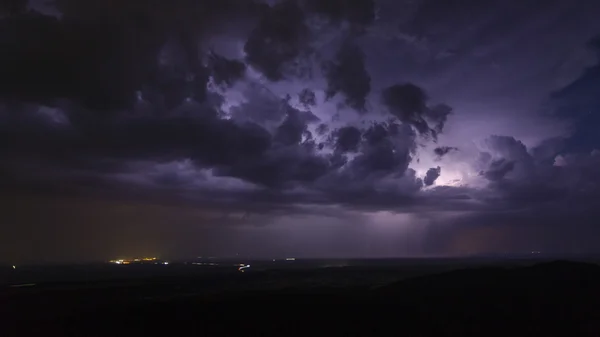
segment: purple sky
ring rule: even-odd
[[[61,0],[20,2],[0,8],[4,33],[0,40],[0,108],[0,195],[6,208],[0,214],[0,261],[74,261],[147,254],[173,257],[241,255],[255,257],[370,257],[459,255],[540,251],[553,254],[598,253],[600,228],[596,225],[600,192],[600,138],[588,130],[598,125],[599,46],[589,42],[600,33],[600,7],[592,1],[523,1],[349,0],[225,1],[219,7],[210,1],[183,1],[153,6],[101,0]]]

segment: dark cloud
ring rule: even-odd
[[[126,158],[157,158],[190,157],[208,165],[229,164],[246,157],[258,155],[270,146],[271,138],[270,134],[258,125],[250,123],[237,124],[232,121],[217,119],[214,115],[204,116],[159,118],[149,117],[120,121],[95,121],[85,125],[80,125],[76,130],[72,127],[58,127],[45,123],[20,125],[19,133],[11,128],[2,130],[2,138],[6,141],[2,147],[4,151],[34,154],[45,156],[53,155],[62,158],[66,156],[102,156]]]
[[[566,139],[564,144],[565,148],[571,151],[591,151],[596,148],[600,147],[600,138],[598,135],[596,126],[600,123],[600,115],[598,111],[600,104],[596,89],[600,83],[600,37],[596,36],[588,42],[588,48],[592,50],[595,54],[595,63],[586,69],[570,83],[563,87],[555,91],[550,95],[549,104],[555,115],[561,118],[567,119],[573,123],[573,128],[575,132]]]
[[[593,50],[600,52],[600,35],[598,35],[590,39],[589,43],[588,41],[588,46]]]
[[[497,169],[494,173],[493,182],[484,194],[477,197],[485,207],[455,221],[451,227],[453,232],[460,229],[456,236],[465,237],[467,232],[484,231],[495,232],[489,239],[479,243],[483,245],[495,244],[502,236],[504,241],[524,240],[516,246],[507,242],[498,245],[506,249],[514,248],[517,252],[530,251],[533,244],[536,250],[573,254],[590,251],[591,243],[586,236],[595,233],[597,229],[594,222],[598,215],[595,206],[600,197],[598,190],[600,179],[600,158],[597,151],[585,154],[558,155],[555,164],[544,161],[536,161],[535,168],[536,176],[530,179],[508,179],[503,171],[509,170],[513,162],[502,159],[493,161],[491,165]],[[525,240],[522,235],[530,236]],[[464,240],[463,245],[470,240]]]
[[[492,159],[492,155],[488,152],[480,152],[478,155],[474,164],[474,168],[481,171],[482,170],[488,166]]]
[[[533,158],[524,144],[513,137],[501,136],[493,135],[487,138],[486,143],[493,155],[497,159],[490,168],[490,171],[495,172],[502,173],[501,176],[504,176],[505,174],[514,170],[513,175],[515,178],[522,179],[531,179],[535,174],[536,167]],[[496,174],[492,174],[492,176],[497,176]]]
[[[482,166],[482,175],[487,179],[497,184],[495,186],[501,189],[508,188],[517,194],[527,194],[525,191],[517,192],[514,186],[527,186],[526,189],[539,184],[549,177],[543,177],[552,171],[554,161],[553,159],[558,153],[559,147],[555,144],[553,140],[548,140],[532,150],[533,156],[523,143],[511,137],[493,135],[486,139],[486,144],[490,152],[482,152],[479,157],[478,164],[481,169]]]
[[[21,13],[27,10],[27,0],[5,0],[7,1],[3,1],[0,5],[0,15],[5,13],[7,15],[12,15],[16,14]]]
[[[277,81],[284,78],[284,68],[287,63],[292,61],[307,49],[309,45],[309,30],[305,23],[305,17],[304,13],[298,4],[294,1],[282,1],[271,7],[268,6],[263,9],[263,13],[258,24],[251,33],[244,47],[248,63],[265,75],[270,81]]]
[[[360,143],[362,134],[360,130],[355,127],[347,126],[337,130],[337,139],[335,145],[335,149],[343,153],[346,152],[356,152]]]
[[[258,16],[261,11],[265,6],[256,1],[234,0],[226,0],[216,3],[209,1],[182,0],[175,3],[164,3],[159,1],[141,2],[123,2],[111,0],[107,1],[97,0],[89,0],[84,3],[76,0],[54,0],[59,11],[67,18],[71,17],[87,21],[105,21],[110,20],[114,21],[141,22],[152,23],[156,29],[178,32],[187,31],[199,37],[208,35],[216,31],[224,25],[230,25],[231,20],[239,20],[245,18]]]
[[[224,168],[218,173],[224,175],[238,177],[274,189],[274,192],[281,189],[292,188],[298,184],[309,184],[327,173],[329,169],[329,164],[326,159],[315,155],[311,148],[300,146],[290,146],[286,147],[273,147],[261,157],[254,160],[250,160],[242,162],[234,166]]]
[[[360,112],[366,112],[366,99],[371,89],[371,78],[365,67],[365,57],[363,51],[355,44],[351,40],[345,41],[337,52],[335,59],[324,64],[324,69],[328,84],[326,92],[326,98],[330,99],[338,93],[345,95],[345,103],[350,107]]]
[[[48,104],[56,104],[56,98],[67,98],[93,109],[107,110],[117,108],[131,107],[135,98],[135,91],[141,87],[145,71],[151,73],[154,69],[144,68],[145,64],[141,62],[152,47],[150,44],[142,46],[146,41],[136,41],[130,40],[135,31],[125,31],[124,27],[103,23],[89,22],[60,21],[55,18],[34,13],[29,13],[1,20],[2,30],[11,34],[3,34],[0,43],[3,51],[1,57],[3,78],[0,83],[0,96],[4,99],[20,100]],[[20,78],[17,82],[9,79]]]
[[[339,29],[340,25],[345,22],[349,23],[354,33],[364,33],[365,27],[373,23],[375,16],[375,3],[371,0],[362,0],[356,1],[338,0],[325,2],[309,0],[285,0],[276,2],[273,6],[263,6],[258,24],[252,31],[244,47],[248,63],[261,72],[268,79],[272,81],[278,81],[291,76],[298,77],[311,77],[311,57],[314,53],[311,42],[313,32],[307,23],[308,18],[315,15],[319,15],[329,20],[332,29]],[[360,60],[354,61],[347,60],[343,63],[346,71]],[[335,90],[343,93],[345,89],[339,88]],[[356,59],[363,56],[347,56]],[[352,103],[360,105],[360,101]],[[339,57],[338,61],[344,62]]]
[[[366,113],[372,85],[365,54],[375,31],[360,35],[369,24],[378,29],[373,0],[279,1],[269,6],[263,1],[178,1],[176,5],[165,2],[85,1],[63,0],[58,3],[63,19],[22,11],[18,5],[9,11],[17,14],[1,19],[0,77],[0,153],[4,159],[0,166],[3,191],[80,195],[202,205],[204,209],[276,214],[302,213],[300,205],[323,206],[338,205],[363,211],[386,210],[411,213],[462,212],[493,214],[585,206],[600,199],[600,173],[597,153],[569,154],[568,142],[555,138],[538,143],[539,135],[522,142],[514,136],[489,136],[478,149],[469,148],[474,123],[474,115],[461,116],[460,142],[455,134],[443,141],[461,146],[461,152],[444,157],[458,148],[448,146],[428,147],[444,129],[453,111],[449,106],[432,104],[424,88],[404,82],[384,88],[381,94],[384,105],[394,118],[390,121],[375,113],[357,115],[316,100],[324,92],[329,101],[338,94],[348,107]],[[576,105],[578,114],[595,105],[594,87],[596,67],[592,67],[577,81],[555,95]],[[324,78],[299,81],[299,69],[311,68],[313,62],[324,65]],[[461,176],[463,170],[481,172],[481,177],[465,177],[464,186],[442,186],[447,174]],[[414,80],[438,95],[433,84],[390,71],[390,83]],[[444,12],[432,13],[433,1],[419,8],[443,20],[462,20]],[[217,37],[235,30],[234,48],[223,47]],[[324,27],[312,27],[314,16],[327,19]],[[423,19],[421,28],[430,32],[437,23]],[[321,38],[327,39],[324,53],[314,50]],[[428,43],[406,37],[406,44]],[[445,157],[436,168],[430,162]],[[265,76],[257,79],[254,69]],[[469,187],[473,178],[478,188]],[[329,63],[322,60],[332,54]]]
[[[504,158],[492,161],[488,169],[484,172],[484,176],[488,179],[492,181],[498,181],[504,178],[506,174],[510,172],[514,169],[515,165],[515,161],[510,161]]]
[[[505,136],[492,135],[486,139],[486,144],[489,148],[500,156],[510,159],[521,161],[529,161],[531,157],[526,147],[522,142],[518,140],[513,137]]]
[[[421,135],[432,135],[435,141],[438,134],[443,132],[443,129],[448,117],[452,112],[452,108],[444,104],[429,106],[427,93],[421,88],[411,83],[398,84],[385,88],[382,92],[382,100],[392,114],[404,123],[411,124]]]
[[[240,61],[236,60],[230,60],[213,52],[209,54],[208,67],[210,70],[214,81],[219,85],[224,85],[230,88],[236,81],[240,79],[245,75],[246,67],[244,63]]]
[[[414,125],[417,130],[421,133],[426,133],[430,131],[423,117],[427,109],[427,105],[426,105],[428,97],[423,89],[413,84],[408,83],[394,85],[383,90],[382,94],[383,102],[390,110],[393,115],[397,117],[400,121]]]
[[[378,175],[392,175],[396,177],[402,177],[406,172],[415,152],[416,148],[415,135],[410,128],[399,127],[395,124],[389,123],[376,123],[365,131],[364,136],[366,141],[360,154],[350,163],[350,168],[354,177],[365,177],[373,174]]]
[[[317,134],[321,135],[321,136],[326,134],[329,130],[329,126],[327,124],[323,123],[322,123],[318,125],[316,130]]]
[[[433,129],[436,134],[442,133],[444,127],[449,115],[453,112],[453,109],[449,106],[445,104],[440,104],[432,107],[427,111],[425,118],[429,120],[429,122],[433,124]]]
[[[440,146],[442,147],[436,147],[434,150],[435,155],[440,159],[447,154],[453,151],[458,151],[458,148],[454,147],[444,146]]]
[[[288,106],[287,109],[287,115],[281,125],[277,129],[274,136],[274,140],[284,145],[294,145],[299,144],[302,140],[303,135],[307,134],[309,138],[313,137],[307,129],[307,124],[310,122],[317,122],[320,120],[311,113],[297,110]]]
[[[540,144],[535,147],[530,151],[532,157],[538,164],[547,165],[551,165],[554,163],[555,157],[565,149],[565,139],[561,138],[552,138],[544,141]]]
[[[189,96],[201,102],[205,99],[208,72],[202,63],[202,54],[197,45],[221,19],[254,15],[256,6],[250,1],[245,2],[231,0],[216,5],[203,1],[182,1],[175,5],[166,6],[162,3],[86,1],[85,5],[78,1],[60,0],[57,5],[63,15],[61,19],[32,12],[6,17],[0,24],[4,32],[12,32],[0,36],[2,71],[4,75],[0,81],[0,98],[42,103],[48,105],[56,105],[58,99],[68,99],[92,110],[108,111],[132,108],[136,101],[138,91],[144,91],[148,100],[162,103],[165,109],[172,109]],[[240,74],[238,63],[234,72]],[[20,78],[16,83],[9,79]]]
[[[372,24],[375,19],[375,12],[376,8],[375,1],[371,0],[334,0],[330,1],[308,0],[303,0],[304,4],[310,13],[317,13],[325,16],[337,23],[344,21],[348,21],[352,24],[357,25],[356,30]]]
[[[255,84],[248,87],[245,92],[246,102],[239,105],[233,106],[230,110],[231,117],[238,122],[251,121],[262,125],[276,123],[280,122],[285,118],[287,110],[290,108],[287,100],[276,96],[266,88]]]
[[[494,156],[489,153],[482,153],[479,163],[487,167],[482,174],[492,182],[488,191],[492,194],[482,199],[493,203],[498,207],[509,209],[528,209],[542,205],[554,205],[558,209],[564,208],[568,204],[576,204],[585,205],[597,199],[600,195],[597,191],[600,180],[600,174],[597,173],[600,166],[599,156],[593,151],[589,154],[570,155],[564,156],[559,154],[561,146],[557,146],[556,139],[551,139],[528,151],[523,144],[509,137],[500,137],[491,142],[502,148],[503,157]]]
[[[318,105],[317,104],[315,92],[308,88],[304,88],[298,95],[298,98],[301,104],[307,109],[310,107]]]
[[[439,167],[434,168],[430,168],[426,173],[426,175],[424,179],[423,178],[423,182],[426,186],[430,186],[434,184],[435,180],[440,176],[441,172],[441,167],[437,166]]]
[[[374,123],[365,131],[364,136],[366,140],[368,145],[376,145],[387,139],[389,135],[389,131],[388,124],[382,123]]]

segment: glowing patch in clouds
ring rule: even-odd
[[[456,170],[444,170],[443,167],[441,173],[434,183],[434,185],[441,186],[460,186],[463,182],[464,174]]]

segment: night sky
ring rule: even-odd
[[[382,257],[541,253],[560,255],[600,253],[600,72],[600,5],[590,0],[326,0],[185,0],[163,1],[81,0],[31,1],[10,0],[0,6],[0,263],[57,262],[103,260],[119,256],[157,255],[171,258],[205,256],[288,257]]]

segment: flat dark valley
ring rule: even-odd
[[[94,265],[40,267],[19,267],[3,272],[4,282],[21,272],[21,284],[4,284],[1,294],[4,336],[146,336],[150,335],[205,336],[393,336],[597,336],[600,328],[600,267],[594,262],[523,260],[380,260],[332,264],[321,261],[298,261],[269,266],[269,262],[254,261],[256,265],[241,272],[228,262],[208,267],[186,264],[135,266]]]

